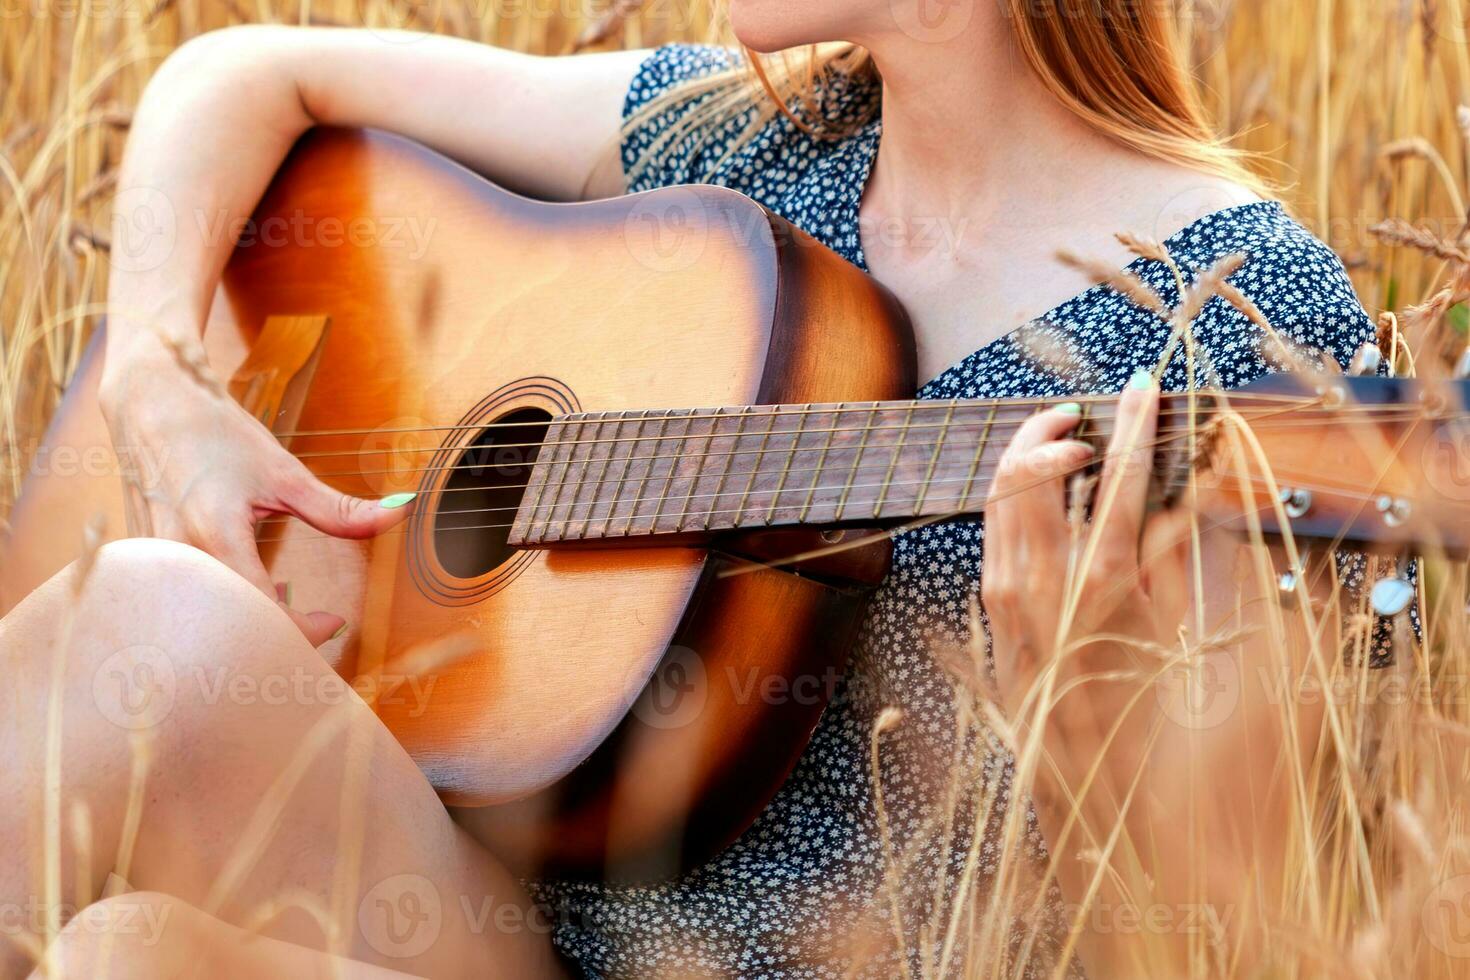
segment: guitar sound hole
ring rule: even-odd
[[[497,419],[454,460],[448,479],[443,485],[435,515],[434,540],[439,563],[449,574],[462,578],[475,578],[491,571],[518,553],[506,541],[551,416],[540,409],[523,409]]]

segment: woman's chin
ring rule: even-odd
[[[793,47],[830,40],[811,24],[802,23],[800,18],[794,17],[788,0],[773,3],[769,0],[735,0],[730,5],[729,13],[731,28],[737,40],[745,47],[760,53],[770,53]]]

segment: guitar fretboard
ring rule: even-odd
[[[1041,407],[1034,401],[917,401],[745,407],[734,409],[596,413],[561,417],[548,431],[511,533],[511,544],[523,546],[650,535],[699,534],[735,529],[803,525],[887,526],[922,518],[980,513],[1001,455],[1019,425]],[[1079,437],[1101,444],[1110,432],[1115,407],[1111,400],[1084,400]]]

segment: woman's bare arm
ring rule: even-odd
[[[516,191],[549,199],[607,196],[624,190],[616,149],[624,93],[644,54],[631,52],[563,58],[535,58],[457,39],[399,32],[261,26],[233,28],[202,36],[184,45],[161,66],[136,111],[119,178],[106,362],[101,389],[102,409],[117,444],[169,449],[160,484],[128,494],[131,533],[179,539],[208,550],[269,594],[274,591],[255,549],[252,526],[265,513],[292,513],[330,535],[371,536],[396,522],[401,513],[338,494],[318,482],[235,404],[208,397],[181,364],[202,360],[200,336],[221,272],[235,242],[223,232],[248,216],[294,141],[312,125],[370,126],[400,133],[450,155]],[[337,628],[335,617],[298,618],[307,634],[318,641]],[[154,233],[159,216],[170,222],[172,234]]]

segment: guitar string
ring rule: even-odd
[[[299,430],[276,433],[278,439],[293,438],[473,430],[521,427],[532,425],[560,426],[600,421],[618,421],[613,415],[621,415],[624,421],[667,418],[723,419],[820,414],[893,411],[906,409],[908,400],[890,401],[868,401],[766,406],[749,406],[763,411],[742,412],[725,408],[626,410],[635,414],[629,419],[626,412],[576,413],[553,417],[543,422],[502,422],[348,429]],[[1105,394],[1082,394],[1041,399],[957,399],[938,401],[916,399],[919,408],[945,408],[951,404],[985,410],[992,406],[1019,408],[1047,408],[1070,402],[1085,404],[1112,404],[1117,402],[1119,393]],[[1252,401],[1306,406],[1321,401],[1321,395],[1281,395],[1240,390],[1201,389],[1193,393],[1196,397],[1227,398],[1235,396]],[[1190,398],[1190,392],[1170,391],[1163,394],[1171,401]],[[653,412],[670,413],[656,416]]]
[[[522,443],[492,443],[481,447],[469,442],[448,448],[442,443],[432,446],[405,448],[399,447],[310,451],[293,454],[299,459],[398,454],[413,454],[492,449],[498,450],[552,446],[593,446],[622,443],[663,442],[710,438],[738,438],[770,435],[770,437],[816,435],[831,432],[888,432],[905,433],[917,429],[944,429],[948,431],[969,426],[982,428],[986,426],[985,418],[967,419],[947,419],[943,421],[871,426],[836,426],[820,428],[773,429],[738,432],[718,432],[713,425],[708,431],[691,431],[655,436],[644,434],[584,439],[556,439]],[[587,426],[604,426],[641,425],[649,421],[697,420],[691,416],[670,415],[641,417],[633,419],[591,419],[582,423]],[[1344,406],[1332,410],[1335,414],[1356,411],[1380,414],[1396,410],[1422,412],[1422,408],[1366,406]],[[1215,411],[1213,405],[1193,408],[1171,409],[1159,412],[1160,421],[1184,415],[1206,416]],[[995,426],[1018,427],[1030,418],[1002,418],[997,414]],[[1099,421],[1116,421],[1117,413],[1090,413],[1087,418]],[[1299,424],[1319,425],[1322,419],[1302,419]],[[515,423],[516,428],[529,428],[543,423]],[[1441,417],[1457,419],[1470,418],[1470,413]],[[738,420],[743,416],[731,415],[721,419]],[[940,402],[937,407],[943,408],[951,403]],[[1283,409],[1274,409],[1271,414],[1280,414]],[[813,414],[846,414],[834,412]],[[698,417],[699,421],[714,417]]]
[[[596,479],[546,481],[543,487],[555,486],[562,489],[592,485],[598,486],[591,501],[576,499],[568,502],[567,506],[597,506],[601,488],[610,484],[615,486],[614,496],[606,503],[631,503],[634,507],[646,501],[683,497],[687,500],[696,497],[712,496],[707,493],[693,493],[700,481],[716,477],[701,470],[692,474],[680,475],[675,472],[680,459],[703,458],[690,455],[680,457],[670,456],[630,457],[653,460],[668,459],[674,464],[665,472],[657,472],[651,463],[647,472],[636,476],[630,476],[630,466],[618,478],[609,478],[608,468],[605,464]],[[896,458],[899,446],[868,447],[870,452],[881,453],[882,458],[875,458],[870,462],[866,460],[867,451],[854,464],[842,463],[843,467],[852,469],[854,480],[857,474],[868,468],[890,468]],[[635,498],[629,501],[619,499],[616,494],[631,479],[637,481],[640,494],[649,480],[666,480],[668,484],[661,494]],[[529,484],[500,484],[489,486],[452,488],[447,486],[420,491],[425,497],[459,492],[525,490]],[[1158,434],[1135,451],[1151,450],[1155,451],[1169,443],[1186,439],[1190,432],[1186,429],[1177,429],[1168,434]],[[778,494],[804,492],[810,493],[841,488],[797,485],[790,487],[782,485],[780,489],[764,489],[753,492]],[[820,474],[829,467],[825,462],[815,467],[786,467],[782,469],[783,479],[789,479],[791,474],[816,473],[813,482],[820,480]],[[968,457],[983,455],[987,449],[999,444],[990,440],[988,432],[983,444],[973,454],[970,448],[973,443],[955,442],[954,446]],[[435,511],[439,515],[511,510],[519,510],[521,505],[490,508],[469,508]],[[910,444],[902,448],[918,450],[931,448],[937,451],[947,444],[943,439],[937,442]],[[723,455],[755,455],[784,451],[767,449],[749,449]],[[585,468],[599,462],[606,464],[613,461],[612,456],[582,460]],[[685,493],[669,493],[674,481],[689,482]],[[550,468],[562,462],[567,472],[576,461],[549,461],[545,465]],[[1093,463],[1098,466],[1109,458],[1109,453],[1105,452]],[[730,475],[759,475],[758,463],[749,474],[725,474]],[[938,452],[929,452],[930,459],[937,458]],[[724,495],[727,491],[721,490],[712,495]],[[977,466],[976,479],[981,475]],[[815,448],[809,448],[806,452],[815,452]],[[785,451],[787,455],[795,455],[790,451]],[[542,506],[538,500],[536,507]]]
[[[630,533],[599,533],[592,540],[606,540],[630,539],[675,533],[732,530],[734,528],[682,527],[678,532],[649,530]],[[1368,505],[1376,502],[1382,494],[1365,494],[1359,491],[1339,490],[1293,481],[1292,487],[1315,493],[1331,493]],[[927,522],[939,522],[962,518],[983,513],[984,507],[1000,498],[988,498],[975,508],[930,515],[912,515],[910,519],[921,519]],[[658,520],[690,518],[696,516],[707,518],[714,515],[737,514],[750,509],[748,504],[737,508],[722,508],[711,511],[687,511],[677,514],[662,514]],[[336,536],[314,531],[257,539],[256,544],[264,544],[292,540],[334,539]],[[458,525],[442,528],[435,528],[429,533],[508,529],[514,527],[515,523],[496,523],[480,525]],[[1252,490],[1269,490],[1270,485],[1263,477],[1241,476],[1232,474],[1239,483]],[[578,523],[589,525],[594,522],[609,523],[616,520],[630,520],[628,515],[565,519],[559,523]],[[384,532],[372,539],[406,536],[413,528],[406,526]],[[860,505],[875,503],[874,499],[849,503],[849,509],[860,509]],[[1017,488],[1010,496],[1024,492],[1039,484],[1033,483]],[[791,522],[772,521],[769,526],[793,526]],[[819,520],[806,522],[815,527],[833,523]],[[1274,505],[1267,503],[1257,510],[1263,513],[1271,510]],[[536,545],[554,545],[559,542],[541,541]],[[535,545],[521,550],[542,550]],[[293,519],[290,515],[273,515]],[[858,523],[865,518],[853,518]],[[563,539],[575,542],[583,539]],[[804,522],[794,522],[799,526]]]
[[[560,465],[566,470],[575,465],[589,466],[599,463],[620,463],[631,469],[633,462],[651,461],[649,478],[664,477],[665,473],[652,474],[655,462],[670,461],[675,468],[682,461],[701,460],[708,458],[769,455],[778,458],[822,451],[822,446],[801,446],[794,443],[787,446],[772,446],[691,453],[676,448],[671,452],[657,452],[651,455],[607,456],[592,455],[507,462],[481,461],[459,462],[438,466],[346,470],[314,474],[319,479],[384,475],[403,477],[421,477],[427,474],[505,468],[532,468],[539,465],[549,468]],[[964,424],[971,432],[950,428],[936,441],[905,443],[902,448],[907,452],[953,447],[957,451],[967,451],[975,442],[966,436],[982,435],[987,439],[987,447],[997,441],[994,437],[1010,434],[1023,423],[1006,423],[998,420],[989,428],[982,422]],[[1327,420],[1268,416],[1245,420],[1259,431],[1321,426]],[[711,437],[707,434],[651,436],[641,440],[655,444],[653,448],[660,449],[663,442],[697,438],[731,438],[739,440],[766,435],[762,431]],[[883,465],[899,446],[895,444],[868,444],[863,451],[864,465]],[[546,485],[566,488],[608,481],[608,475],[604,472],[599,480],[547,481]],[[474,492],[488,487],[442,487],[420,492]],[[1418,419],[1423,415],[1415,413],[1394,417],[1380,413],[1378,419],[1387,422]],[[857,452],[857,446],[831,446],[827,449],[834,454]],[[496,489],[526,489],[530,483],[497,484]],[[1103,418],[1091,417],[1083,420],[1089,424],[1117,421],[1114,417]],[[1174,427],[1168,430],[1182,438],[1190,432],[1190,428]],[[524,444],[552,449],[568,443]],[[867,463],[867,456],[883,453],[881,462]],[[472,452],[472,448],[466,448],[459,455],[460,460]],[[492,447],[485,449],[506,449],[510,446]],[[686,479],[691,477],[674,475],[677,479]],[[807,430],[814,433],[831,430]],[[803,472],[800,467],[790,472]],[[696,479],[706,475],[701,472]]]
[[[661,496],[636,497],[630,502],[634,511],[627,515],[612,514],[612,506],[617,498],[608,500],[609,510],[606,517],[598,518],[592,515],[598,503],[595,496],[591,502],[573,501],[566,505],[575,513],[576,508],[583,506],[588,507],[588,516],[584,518],[568,517],[558,520],[554,516],[556,504],[552,509],[552,516],[540,520],[532,519],[531,527],[539,524],[566,523],[580,521],[585,525],[592,520],[601,520],[608,522],[621,519],[631,521],[637,519],[637,508],[639,504],[652,500],[668,499],[667,493]],[[809,498],[817,492],[833,492],[845,489],[873,488],[884,484],[863,484],[859,485],[797,487],[763,490],[757,493],[772,495],[771,505],[752,508],[746,494],[739,508],[732,509],[737,514],[748,510],[761,511],[779,510],[780,495],[788,493],[807,493]],[[998,466],[979,467],[973,476],[949,478],[941,480],[911,481],[900,481],[899,486],[913,485],[920,483],[930,484],[964,482],[969,486],[987,483],[993,479]],[[1346,487],[1336,487],[1321,483],[1308,484],[1298,480],[1289,480],[1289,483],[1301,489],[1332,493],[1366,501],[1379,499],[1379,494],[1365,495]],[[715,514],[732,512],[731,509],[719,509],[715,506],[706,511],[687,510],[677,514],[659,515],[660,520],[665,517],[681,520],[704,512],[707,520]],[[269,515],[260,521],[258,526],[262,527],[268,524],[282,526],[294,518],[292,514]],[[1188,432],[1179,435],[1157,438],[1138,448],[1154,451],[1169,441],[1183,438]],[[734,493],[731,491],[719,490],[712,493],[674,495],[685,497],[685,504],[694,497],[715,497],[711,505],[717,505],[719,497]],[[446,528],[444,530],[494,529],[512,527],[512,524],[459,526]],[[469,508],[458,510],[452,513],[469,513],[498,511],[512,509],[507,508]],[[638,478],[640,492],[646,485],[648,479],[654,479],[654,474],[650,473]],[[1238,481],[1248,483],[1255,478],[1248,476],[1243,478],[1236,474],[1230,474]],[[877,502],[872,500],[860,501],[848,506],[861,507]],[[974,491],[968,488],[959,498],[965,502]],[[691,491],[697,488],[697,479],[689,486]],[[542,506],[539,502],[532,509],[533,513]],[[1278,485],[1286,485],[1288,480],[1278,480]],[[1276,470],[1289,477],[1290,471]],[[260,539],[262,543],[279,539]],[[824,467],[812,468],[819,473]],[[429,495],[445,491],[429,491]],[[971,513],[970,509],[966,508],[962,513]],[[324,538],[331,535],[317,535]],[[821,480],[819,475],[814,482]],[[661,473],[657,478],[664,478]]]

